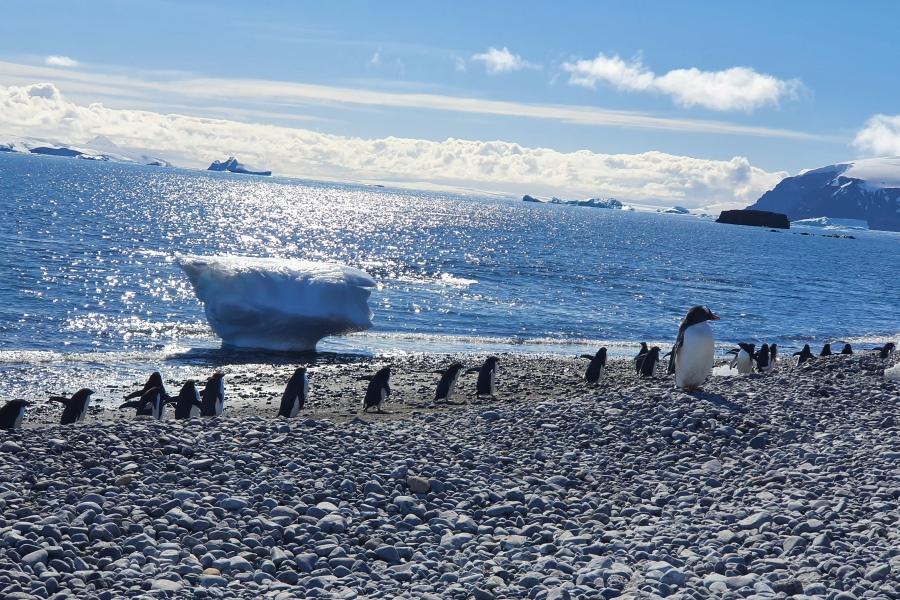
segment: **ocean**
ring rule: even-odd
[[[613,355],[632,355],[639,339],[670,345],[682,316],[692,304],[708,304],[722,319],[713,326],[723,349],[738,341],[779,343],[784,352],[806,343],[845,340],[864,348],[898,335],[900,316],[896,275],[900,270],[900,234],[852,231],[856,239],[823,238],[821,228],[781,231],[716,224],[711,218],[526,203],[517,200],[184,170],[0,153],[0,244],[0,393],[21,394],[41,380],[41,370],[54,380],[148,371],[148,365],[217,364],[228,355],[205,322],[203,308],[174,258],[177,254],[265,256],[339,262],[366,270],[378,283],[370,299],[375,327],[364,333],[322,340],[319,351],[339,355],[376,355],[423,352],[513,352],[578,354],[606,344]]]

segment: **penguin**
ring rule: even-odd
[[[186,419],[200,416],[202,404],[195,380],[187,380],[182,387],[177,397],[168,399],[168,403],[175,403],[175,411],[174,415],[175,419]]]
[[[224,387],[224,373],[220,372],[215,372],[207,381],[203,391],[201,393],[201,416],[220,416],[224,409],[225,390]]]
[[[887,342],[882,347],[874,349],[879,352],[879,359],[888,359],[894,352],[896,347],[894,342]]]
[[[464,368],[464,364],[455,361],[444,370],[438,371],[441,375],[437,385],[435,396],[435,401],[441,401],[450,402],[455,392],[456,385],[460,374]]]
[[[698,390],[711,372],[714,360],[714,340],[713,333],[707,322],[711,320],[715,321],[721,319],[706,306],[695,306],[690,309],[680,325],[676,342],[671,355],[668,367],[668,373],[675,373],[675,386],[689,392]]]
[[[601,347],[593,356],[586,354],[581,357],[590,359],[590,362],[587,367],[584,375],[584,379],[587,383],[596,384],[602,376],[607,362],[607,347]]]
[[[494,356],[489,356],[478,371],[478,376],[476,384],[476,396],[488,396],[492,398],[496,397],[496,378],[498,370],[498,358]]]
[[[163,420],[165,405],[169,398],[163,396],[163,391],[159,388],[152,388],[146,391],[138,400],[131,400],[122,404],[119,408],[136,408],[136,416],[150,416],[157,420]]]
[[[657,365],[660,359],[659,354],[661,350],[657,345],[648,350],[648,352],[636,359],[638,366],[638,373],[640,377],[654,377]]]
[[[740,374],[749,374],[753,372],[753,362],[755,355],[755,345],[741,342],[739,348],[730,350],[728,353],[736,355],[729,365],[733,368],[736,368]]]
[[[777,343],[772,343],[769,347],[769,360],[772,370],[776,366],[777,360]]]
[[[156,388],[160,389],[164,398],[169,398],[168,394],[166,392],[162,378],[159,372],[153,372],[141,390],[133,392],[125,397],[124,400],[129,400],[141,397],[146,392],[151,389]]]
[[[798,366],[802,364],[807,361],[815,359],[811,352],[809,344],[805,344],[802,350],[793,354],[793,356],[798,356]]]
[[[32,404],[25,400],[16,399],[8,402],[0,409],[0,429],[12,430],[20,428],[25,414],[26,407]]]
[[[634,359],[636,371],[637,374],[640,374],[641,370],[641,365],[642,357],[648,353],[648,347],[646,342],[641,342],[641,347],[638,353]]]
[[[86,388],[79,390],[69,398],[62,396],[51,396],[49,400],[53,402],[58,402],[64,405],[64,409],[62,414],[60,424],[67,425],[83,421],[90,403],[93,391]]]
[[[757,371],[761,373],[771,371],[773,365],[770,360],[770,352],[769,345],[764,343],[754,356],[756,363]]]
[[[294,418],[304,406],[308,397],[309,389],[309,383],[307,369],[304,367],[299,367],[295,371],[288,382],[282,396],[278,415],[287,418]]]
[[[368,378],[369,382],[363,402],[363,412],[368,412],[370,408],[375,408],[377,413],[384,413],[383,406],[391,392],[389,381],[391,373],[391,367],[389,365],[379,370],[372,376],[360,377],[364,380]]]
[[[845,343],[840,353],[842,355],[852,355],[853,353],[852,347],[849,343]]]
[[[819,355],[821,357],[827,356],[831,356],[833,353],[831,349],[831,344],[829,343],[825,343]]]

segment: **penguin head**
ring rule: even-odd
[[[22,399],[15,399],[7,402],[5,406],[10,407],[17,409],[24,407],[32,406],[32,402]]]
[[[739,344],[740,348],[744,350],[746,353],[752,356],[755,352],[755,344],[744,343],[742,342],[740,343]]]
[[[597,358],[606,358],[607,352],[607,348],[605,347],[601,347],[597,352],[595,356]]]
[[[653,347],[649,349],[648,354],[653,360],[657,360],[659,358],[659,354],[661,351],[660,347],[656,346],[653,346]]]
[[[93,390],[86,388],[82,388],[75,393],[72,397],[73,401],[77,400],[82,402],[90,398],[94,394]]]
[[[648,351],[648,346],[646,342],[642,342],[640,343],[641,347],[641,351],[645,353]]]
[[[685,318],[685,322],[688,326],[710,320],[718,320],[721,318],[712,312],[708,307],[699,305],[691,308],[688,312]]]
[[[768,354],[769,352],[769,345],[765,343],[764,342],[760,348],[760,353],[763,353]]]
[[[161,375],[158,371],[154,371],[150,376],[145,387],[149,388],[159,388],[163,387],[163,381]]]
[[[296,368],[292,377],[295,378],[302,377],[306,374],[308,376],[306,367],[300,367]]]
[[[209,379],[210,382],[217,382],[223,379],[225,375],[225,373],[220,371],[216,371]]]
[[[490,356],[488,357],[487,357],[484,363],[484,367],[488,368],[492,368],[495,367],[499,359],[495,356]]]

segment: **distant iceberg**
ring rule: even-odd
[[[253,170],[238,161],[234,156],[230,156],[227,160],[223,161],[216,160],[209,166],[207,170],[212,171],[217,171],[221,172],[225,171],[234,173],[254,175],[265,176],[271,176],[272,172],[269,170]]]
[[[827,217],[819,217],[815,218],[802,219],[791,222],[795,225],[813,227],[819,227],[828,230],[868,230],[868,221],[859,219],[847,219]]]
[[[321,338],[366,330],[372,326],[372,314],[367,301],[376,282],[364,271],[340,264],[286,259],[230,256],[179,256],[176,261],[189,278],[199,300],[203,303],[208,323],[226,346],[283,351],[313,351]]]
[[[605,199],[599,198],[591,198],[584,200],[564,200],[553,196],[549,201],[539,199],[530,195],[526,195],[522,197],[522,202],[554,204],[607,209],[623,210],[621,209],[630,210],[630,207],[627,207],[618,200],[614,198],[609,198]]]
[[[680,206],[675,206],[665,209],[660,209],[659,212],[669,214],[690,214],[690,210],[684,207]]]

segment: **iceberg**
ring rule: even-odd
[[[176,261],[188,277],[198,298],[203,304],[208,323],[226,346],[279,351],[314,351],[318,341],[324,337],[362,331],[372,327],[372,314],[367,301],[376,282],[364,271],[341,264],[288,259],[243,257],[230,255],[214,256],[180,255]]]
[[[209,166],[207,170],[212,171],[223,172],[227,171],[232,173],[265,176],[271,176],[272,172],[269,170],[253,170],[238,161],[234,156],[230,156],[227,160],[223,161],[216,160]]]

